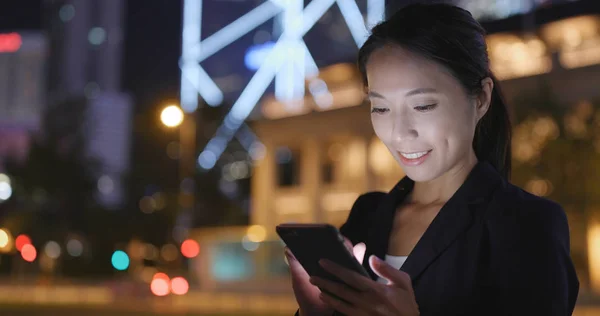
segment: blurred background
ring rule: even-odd
[[[281,244],[274,231],[275,224],[286,222],[325,222],[342,225],[355,198],[365,191],[390,189],[404,175],[384,146],[375,138],[354,59],[370,28],[408,0],[7,0],[0,2],[0,307],[3,315],[139,315],[168,314],[205,315],[292,315],[296,308]],[[531,192],[557,201],[565,207],[570,221],[572,255],[582,285],[576,315],[600,315],[600,15],[600,0],[457,0],[452,2],[470,10],[488,31],[489,52],[493,68],[513,112],[513,182]]]

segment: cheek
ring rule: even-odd
[[[439,117],[433,124],[429,124],[430,129],[428,131],[428,138],[434,139],[438,146],[444,146],[448,150],[457,150],[462,151],[465,147],[469,147],[472,142],[474,131],[472,122],[464,115],[456,115],[459,113],[447,113],[444,115]]]
[[[386,143],[390,142],[392,138],[393,126],[390,115],[383,116],[377,115],[372,115],[371,120],[374,131],[377,136],[382,142]]]
[[[467,121],[463,116],[457,115],[457,113],[439,113],[440,115],[431,116],[427,118],[425,122],[422,122],[421,127],[418,131],[419,132],[419,136],[426,139],[437,147],[454,147],[468,141],[473,136],[472,127],[471,128],[472,123]]]

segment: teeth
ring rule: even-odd
[[[425,152],[409,153],[400,153],[404,158],[411,159],[416,159],[421,157],[428,153],[430,151],[423,151]]]

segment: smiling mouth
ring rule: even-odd
[[[432,151],[431,150],[427,150],[427,151],[414,152],[408,153],[403,152],[399,152],[399,154],[403,157],[407,159],[416,159],[420,158],[425,155]]]

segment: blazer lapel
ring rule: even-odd
[[[473,217],[471,210],[462,200],[451,199],[444,205],[418,242],[408,257],[401,269],[409,274],[412,280],[418,279],[422,272],[446,249],[451,245],[461,232],[465,231],[471,225]]]
[[[501,177],[487,162],[480,162],[473,169],[463,184],[446,204],[441,209],[407,258],[401,269],[409,274],[414,282],[436,258],[440,256],[457,238],[460,234],[471,226],[476,212],[501,181]],[[377,210],[376,229],[370,229],[367,246],[367,255],[373,254],[380,258],[384,259],[388,250],[389,238],[397,208],[412,189],[414,182],[405,176],[384,198]],[[375,274],[370,268],[367,259],[363,264],[373,278],[377,278]]]

